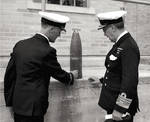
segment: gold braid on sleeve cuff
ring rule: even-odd
[[[132,101],[133,100],[126,97],[127,96],[126,93],[121,93],[118,97],[116,103],[117,105],[126,109],[128,109]]]

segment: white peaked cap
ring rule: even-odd
[[[101,29],[107,25],[112,24],[118,23],[123,21],[123,17],[128,13],[126,11],[120,10],[121,11],[117,11],[109,12],[101,13],[97,14],[98,20],[99,18],[100,25],[98,29]]]
[[[111,12],[101,13],[97,14],[97,17],[101,20],[113,20],[117,19],[126,15],[127,13],[128,12],[122,10],[120,11],[115,11]]]
[[[58,14],[46,12],[40,11],[39,14],[41,17],[53,22],[60,23],[65,23],[69,21],[70,20],[69,17]]]

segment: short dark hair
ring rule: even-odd
[[[46,19],[42,18],[41,19],[41,25],[44,29],[45,28],[50,25]]]
[[[122,20],[121,22],[113,24],[113,25],[119,29],[123,29],[124,27],[124,22]]]

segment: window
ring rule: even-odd
[[[83,7],[87,7],[87,0],[46,0],[47,5],[48,4],[52,4],[61,5],[70,6]],[[40,0],[34,0],[32,1],[40,3],[42,1]]]
[[[89,2],[91,0],[46,0],[45,10],[56,11],[66,12],[73,13],[88,14],[95,14],[95,9],[92,7],[90,7]],[[28,0],[27,4],[27,8],[30,9],[39,10],[43,9],[41,7],[42,0]]]

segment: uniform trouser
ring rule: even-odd
[[[17,114],[14,114],[14,122],[44,122],[44,116],[25,116]]]

